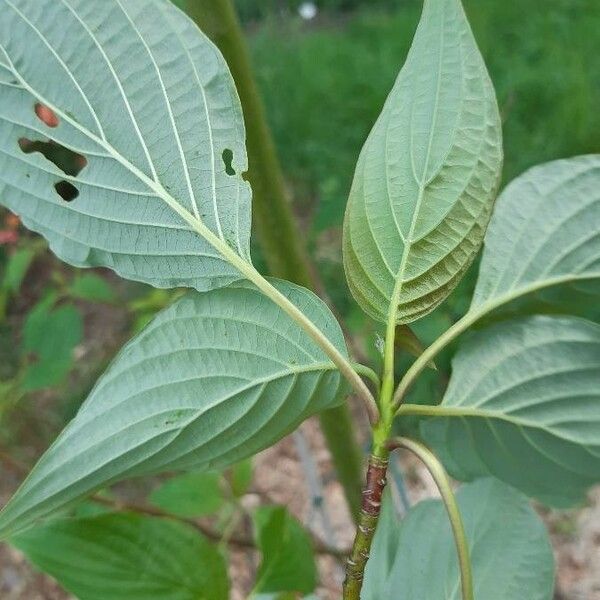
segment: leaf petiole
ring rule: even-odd
[[[352,366],[357,373],[363,377],[365,377],[372,382],[376,390],[380,390],[379,389],[381,385],[380,379],[376,372],[368,366],[358,363],[352,363]]]
[[[407,449],[418,457],[424,464],[432,476],[437,486],[447,511],[455,541],[458,558],[461,581],[462,600],[474,600],[472,570],[469,552],[469,548],[460,511],[448,477],[443,466],[433,452],[419,442],[403,437],[399,437],[391,440],[388,445],[389,450],[400,448]]]

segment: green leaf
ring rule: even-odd
[[[25,371],[22,387],[23,391],[31,391],[60,384],[64,379],[73,366],[73,350],[83,339],[83,322],[79,311],[72,305],[68,304],[52,309],[55,299],[53,294],[35,306],[25,320],[23,332],[22,352],[27,355],[30,361]]]
[[[247,167],[244,124],[240,104],[231,75],[221,54],[188,17],[167,0],[6,0],[0,19],[0,196],[6,206],[21,216],[25,225],[47,238],[54,253],[73,266],[107,266],[124,277],[162,287],[186,286],[206,290],[225,285],[241,277],[222,253],[249,261],[251,191],[242,176]],[[234,174],[228,175],[222,153],[232,152]],[[37,115],[51,109],[54,123]]]
[[[298,324],[250,284],[240,283],[206,293],[190,292],[160,314],[120,352],[75,417],[35,467],[18,492],[0,514],[0,537],[12,533],[96,490],[124,478],[181,470],[217,470],[235,463],[280,440],[311,414],[340,404],[344,387],[336,367]],[[317,327],[343,355],[347,353],[342,332],[328,308],[313,293],[289,283],[273,281],[278,290],[315,322]]]
[[[451,380],[440,409],[443,416],[424,423],[422,429],[425,438],[435,449],[453,476],[464,481],[491,474],[550,505],[568,506],[580,500],[588,486],[600,481],[600,325],[573,317],[535,316],[499,323],[476,333],[461,347],[454,360]]]
[[[99,503],[94,499],[83,501],[73,508],[71,512],[67,516],[79,518],[87,518],[112,513],[116,510],[111,506]],[[111,497],[107,495],[107,499],[111,500]]]
[[[542,522],[521,494],[496,480],[488,478],[461,487],[456,494],[471,552],[475,598],[483,600],[549,600],[553,597],[554,575],[553,556],[547,533]],[[440,500],[428,500],[418,503],[400,523],[390,506],[383,514],[377,528],[370,559],[367,564],[361,599],[366,600],[449,600],[460,600],[460,578],[454,542],[445,508]]]
[[[14,294],[18,292],[22,282],[35,256],[35,251],[30,248],[22,248],[13,253],[8,259],[2,283],[2,289],[6,290]]]
[[[600,318],[600,234],[597,227],[600,222],[600,154],[555,161],[534,167],[510,183],[498,199],[486,237],[478,281],[470,310],[477,315],[485,315],[491,312],[506,314],[525,312],[564,312]]]
[[[121,513],[76,519],[58,520],[30,530],[11,540],[35,566],[57,579],[62,586],[82,600],[228,600],[228,583],[226,567],[223,558],[211,544],[190,527],[173,521]]]
[[[461,333],[474,325],[480,326],[494,320],[526,314],[555,313],[574,314],[600,322],[600,235],[597,225],[600,221],[600,154],[555,161],[535,167],[511,183],[503,192],[498,200],[486,237],[479,275],[472,303],[468,313],[434,342],[411,366],[395,392],[394,401],[398,404],[423,368],[426,360],[433,357]]]
[[[262,555],[262,559],[257,575],[257,581],[254,591],[268,593],[293,592],[306,594],[312,592],[316,585],[316,569],[310,537],[297,520],[292,517],[283,507],[260,507],[253,515],[257,533],[258,545]]]
[[[481,244],[499,182],[502,164],[501,125],[492,85],[459,0],[425,0],[421,20],[405,64],[359,157],[344,221],[344,263],[350,289],[358,303],[373,318],[387,323],[389,313],[399,323],[410,322],[430,312],[449,295],[473,260]]]
[[[225,501],[220,485],[220,475],[215,472],[200,473],[192,472],[173,477],[164,483],[151,494],[149,499],[151,503],[174,515],[189,518],[193,518],[214,513],[218,511]]]
[[[86,273],[75,277],[71,283],[68,290],[70,295],[75,298],[96,302],[112,303],[117,299],[113,290],[106,280],[100,276],[92,273]]]

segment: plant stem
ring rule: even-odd
[[[393,342],[391,346],[386,345],[386,352],[392,352],[392,364],[391,377],[386,378],[384,369],[384,378],[381,388],[379,404],[381,410],[380,419],[372,427],[373,443],[373,451],[369,458],[366,480],[366,484],[362,493],[362,500],[356,532],[351,553],[346,563],[346,576],[343,588],[343,600],[359,600],[366,566],[381,507],[381,497],[387,481],[387,472],[389,451],[387,447],[394,416],[391,398],[394,383],[393,374],[393,356],[394,350]]]
[[[310,265],[305,249],[301,241],[287,197],[284,178],[279,163],[275,147],[265,116],[265,112],[254,77],[248,49],[231,0],[188,0],[188,13],[221,50],[231,70],[242,104],[246,125],[249,166],[248,178],[253,190],[253,220],[259,242],[263,251],[270,273],[318,291],[323,288]],[[320,424],[352,514],[356,518],[360,501],[360,492],[362,477],[362,453],[356,439],[352,420],[348,407],[343,405],[319,414]]]
[[[384,361],[378,405],[380,413],[378,422],[372,424],[373,448],[368,465],[365,488],[362,493],[362,504],[356,533],[351,554],[346,563],[346,576],[343,587],[343,600],[359,600],[363,582],[364,574],[380,512],[382,495],[386,484],[389,450],[387,446],[394,418],[394,408],[392,402],[392,395],[394,390],[396,310],[400,288],[396,285],[388,317],[384,350]]]
[[[355,440],[354,433],[354,424],[349,410],[340,410],[334,408],[319,414],[320,427],[329,449],[338,479],[343,489],[350,514],[353,521],[357,524],[361,501],[363,462],[363,453]],[[349,439],[353,445],[345,446]]]
[[[377,455],[372,454],[369,458],[365,487],[362,496],[362,501],[357,530],[352,549],[346,564],[346,576],[343,587],[343,600],[360,600],[360,594],[362,587],[365,567],[368,560],[372,542],[379,516],[383,491],[385,487],[389,453],[387,449],[380,448]]]
[[[459,509],[448,477],[442,465],[433,452],[419,442],[402,437],[392,439],[388,445],[390,449],[401,448],[407,449],[417,456],[425,465],[435,481],[447,511],[454,537],[458,558],[461,580],[462,600],[470,600],[474,598],[471,563],[469,553],[469,547]]]

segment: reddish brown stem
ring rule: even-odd
[[[362,493],[362,500],[358,526],[352,550],[346,564],[346,578],[344,582],[344,600],[359,600],[361,591],[365,568],[369,555],[372,541],[381,508],[382,496],[387,480],[388,454],[382,457],[371,455],[369,459],[365,488]]]

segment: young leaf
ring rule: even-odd
[[[152,492],[149,499],[151,503],[172,514],[187,518],[193,518],[217,512],[225,501],[220,485],[220,474],[215,472],[202,473],[192,472],[176,476],[166,481],[158,488]]]
[[[429,312],[449,295],[473,260],[482,241],[499,181],[502,163],[501,126],[493,88],[459,0],[425,0],[422,17],[405,64],[359,157],[344,221],[344,263],[350,288],[356,300],[367,313],[385,323],[389,315],[399,323],[410,322]]]
[[[216,246],[249,261],[250,212],[251,190],[241,176],[247,167],[243,116],[233,80],[219,51],[181,11],[165,0],[5,0],[0,18],[0,201],[23,218],[24,225],[46,236],[54,253],[75,266],[106,266],[125,277],[161,287],[186,286],[206,290],[225,285],[241,277]],[[231,152],[233,171],[225,166],[223,155]]]
[[[588,487],[600,480],[600,326],[578,318],[537,316],[500,323],[477,332],[462,346],[454,360],[451,380],[440,409],[440,417],[424,423],[422,429],[425,439],[434,447],[452,475],[463,481],[491,474],[550,505],[568,506],[580,500]]]
[[[553,555],[545,527],[523,496],[513,489],[493,479],[487,478],[461,487],[456,494],[471,552],[475,598],[486,600],[549,600],[553,595],[554,577]],[[460,598],[460,578],[454,542],[446,511],[440,500],[427,500],[412,508],[403,521],[399,522],[391,507],[384,511],[377,528],[370,558],[367,564],[361,600],[414,600],[433,599],[456,600]]]
[[[226,567],[223,558],[213,546],[190,527],[168,520],[121,513],[74,519],[58,520],[30,530],[11,540],[38,568],[54,577],[66,589],[82,600],[147,600],[151,599],[172,600],[228,600],[228,583]]]
[[[257,532],[258,544],[262,554],[262,560],[258,571],[255,592],[275,593],[284,592],[309,593],[313,591],[316,585],[316,570],[311,541],[308,535],[297,521],[282,507],[261,507],[253,514]]]
[[[34,468],[24,484],[0,514],[0,537],[16,532],[93,491],[127,477],[155,474],[167,470],[213,470],[231,465],[274,443],[312,414],[340,403],[341,379],[336,367],[298,324],[249,283],[240,283],[206,293],[190,292],[162,313],[121,351],[74,418]],[[340,353],[347,354],[342,332],[328,308],[313,293],[289,283],[273,281],[277,289],[309,316]]]
[[[470,310],[478,314],[555,311],[589,314],[590,309],[598,306],[597,298],[600,293],[600,234],[597,227],[600,222],[600,154],[555,161],[532,168],[509,184],[499,197],[487,234],[477,285]],[[594,314],[588,316],[600,317],[600,311],[597,307]]]

